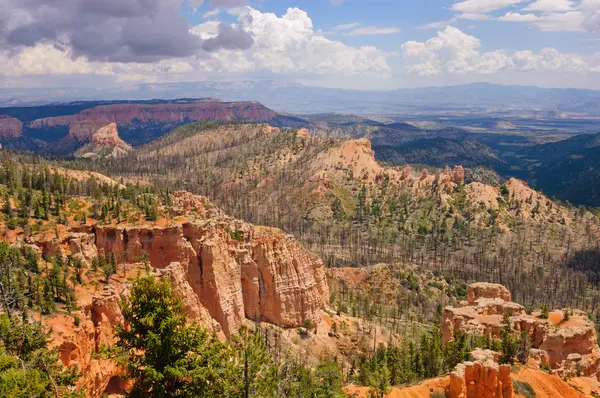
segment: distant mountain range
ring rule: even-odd
[[[271,108],[281,112],[304,113],[339,112],[368,114],[427,113],[438,112],[465,113],[491,112],[501,114],[515,114],[560,119],[571,115],[582,116],[600,116],[600,91],[576,89],[552,89],[523,86],[508,86],[480,83],[457,86],[391,90],[387,91],[334,89],[302,85],[294,81],[265,80],[261,81],[170,83],[154,84],[145,83],[104,89],[76,88],[36,89],[0,89],[0,106],[14,106],[85,100],[148,100],[156,98],[170,99],[187,97],[194,98],[219,98],[225,101],[259,101]]]

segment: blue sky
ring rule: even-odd
[[[7,87],[47,86],[61,82],[101,86],[145,82],[270,79],[295,80],[308,84],[336,87],[387,89],[391,88],[458,84],[483,81],[506,84],[528,84],[549,87],[569,87],[600,88],[600,0],[249,0],[106,0],[95,5],[85,0],[57,0],[50,5],[43,0],[1,0],[9,11],[0,25],[0,62],[6,66],[0,73],[0,82]]]

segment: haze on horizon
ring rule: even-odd
[[[106,0],[102,2],[87,0],[58,0],[50,4],[43,0],[0,0],[4,12],[0,17],[0,87],[4,89],[34,87],[112,87],[143,83],[262,80],[298,81],[313,86],[362,89],[387,89],[455,85],[477,82],[547,87],[600,88],[600,0],[431,0],[416,2],[401,2],[393,0],[277,0]]]

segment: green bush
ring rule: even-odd
[[[515,393],[524,396],[528,398],[532,398],[536,397],[536,394],[532,387],[529,383],[515,380],[513,383],[513,389]]]

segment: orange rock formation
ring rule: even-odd
[[[496,338],[500,337],[503,315],[508,315],[515,333],[526,331],[530,337],[532,348],[530,355],[538,364],[548,363],[554,374],[573,377],[577,375],[596,378],[600,368],[600,350],[594,325],[583,312],[574,310],[567,320],[562,310],[550,313],[549,319],[543,319],[537,314],[528,315],[522,306],[510,301],[510,294],[507,289],[500,285],[478,283],[469,286],[467,294],[468,301],[462,303],[460,308],[446,307],[443,312],[442,323],[443,344],[447,344],[458,330],[469,333],[488,334]]]

